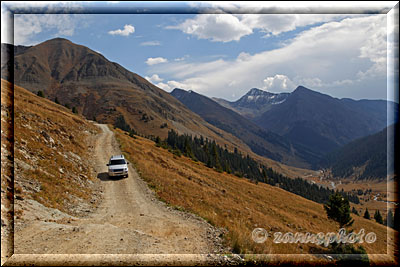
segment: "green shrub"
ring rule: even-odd
[[[42,97],[44,97],[44,92],[40,90],[37,92],[37,96]]]

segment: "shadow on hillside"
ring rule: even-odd
[[[97,178],[101,180],[102,181],[112,181],[124,179],[124,176],[120,176],[110,177],[109,176],[107,172],[102,172],[97,175]]]

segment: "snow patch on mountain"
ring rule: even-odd
[[[232,104],[237,107],[241,107],[255,105],[257,106],[262,105],[274,105],[283,103],[286,99],[288,97],[289,93],[280,93],[278,94],[269,92],[255,88],[252,88],[248,93]]]

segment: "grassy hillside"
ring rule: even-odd
[[[72,215],[79,215],[83,211],[77,209],[77,204],[86,205],[88,209],[93,205],[92,192],[97,179],[92,170],[90,154],[90,145],[89,138],[94,136],[98,132],[98,128],[81,117],[74,114],[64,107],[46,99],[35,95],[20,87],[14,86],[14,125],[15,141],[14,145],[15,157],[15,187],[14,191],[17,203],[15,211],[17,219],[23,217],[24,205],[18,205],[25,200],[32,199],[47,207],[54,208]],[[2,92],[12,90],[12,86],[9,82],[2,80]]]
[[[308,232],[312,233],[325,232],[337,232],[339,225],[328,219],[322,205],[315,203],[276,187],[261,183],[255,184],[245,179],[224,173],[220,173],[188,158],[175,156],[166,150],[155,146],[154,142],[140,137],[132,138],[119,129],[114,129],[122,148],[129,160],[133,162],[140,174],[156,192],[161,199],[173,206],[184,209],[197,214],[216,226],[226,228],[228,232],[225,237],[228,244],[233,247],[236,252],[286,254],[302,254],[326,252],[325,248],[307,244],[273,244],[271,236],[276,232]],[[355,222],[352,228],[358,232],[362,227],[367,232],[375,232],[377,236],[377,242],[370,244],[363,244],[368,253],[386,253],[386,244],[393,246],[394,242],[392,237],[386,240],[387,231],[392,234],[393,231],[372,221],[353,215]],[[263,244],[254,243],[251,238],[252,230],[257,227],[265,228],[270,233],[270,238]]]
[[[12,223],[13,213],[13,192],[14,186],[12,177],[13,173],[13,144],[14,134],[12,124],[13,126],[13,93],[7,85],[2,82],[1,85],[1,238],[2,242],[1,251],[1,264],[5,259],[13,254],[13,248],[7,245],[13,243],[13,229],[14,227]]]

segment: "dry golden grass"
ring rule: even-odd
[[[87,138],[98,132],[98,128],[64,107],[44,98],[39,97],[20,87],[14,86],[14,101],[15,111],[14,122],[15,144],[15,161],[23,167],[15,170],[16,195],[25,198],[31,198],[48,207],[55,208],[68,213],[72,203],[80,199],[88,201],[91,197],[91,189],[87,183],[93,184],[96,179],[89,164],[90,157],[87,144]],[[12,90],[12,85],[2,79],[2,90]],[[45,138],[46,133],[55,142],[51,142]],[[31,184],[37,187],[33,191]]]
[[[5,259],[13,254],[13,247],[8,245],[13,243],[13,237],[12,233],[14,227],[12,223],[12,219],[15,214],[13,207],[13,183],[12,179],[13,165],[13,139],[12,116],[13,107],[12,96],[12,92],[4,83],[4,89],[2,81],[1,88],[1,238],[2,242],[1,251],[1,264]]]
[[[2,180],[1,178],[2,185],[1,183],[2,188],[6,188],[10,186],[7,183],[7,179],[4,177],[10,177],[12,168],[11,167],[11,162],[10,158],[12,157],[12,141],[13,137],[12,118],[13,105],[12,100],[12,92],[10,86],[6,84],[4,84],[2,79],[1,90],[1,141],[2,159],[1,163],[2,165],[1,172]]]
[[[247,253],[295,254],[318,252],[326,252],[324,247],[308,244],[273,244],[271,235],[264,244],[256,244],[251,237],[252,230],[257,227],[265,228],[272,234],[276,232],[304,232],[317,233],[338,232],[338,224],[328,219],[322,205],[308,200],[279,188],[260,183],[256,184],[235,176],[224,173],[220,173],[208,168],[201,163],[193,161],[185,157],[177,157],[166,150],[155,146],[154,142],[140,137],[132,138],[117,128],[115,132],[123,151],[130,161],[134,163],[139,173],[155,191],[159,198],[171,205],[197,214],[216,226],[226,228],[229,232],[226,237],[226,242],[238,252]],[[367,232],[374,232],[377,236],[377,242],[370,244],[363,244],[368,253],[387,254],[387,244],[394,245],[393,237],[387,238],[387,233],[394,233],[384,226],[357,216],[353,216],[355,221],[352,227],[357,233],[362,227]]]

